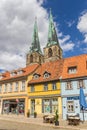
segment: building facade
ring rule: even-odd
[[[27,90],[27,85],[32,76],[33,72],[38,66],[37,64],[32,66],[27,67],[17,70],[12,71],[10,72],[6,72],[0,75],[0,114],[21,114],[26,116],[27,112],[28,101]]]
[[[26,56],[26,67],[24,68],[20,68],[17,70],[0,74],[0,113],[7,114],[13,113],[18,114],[22,114],[26,116],[28,111],[32,116],[36,111],[38,116],[42,116],[44,114],[54,114],[56,110],[58,110],[59,118],[63,117],[63,119],[67,119],[67,115],[79,115],[82,120],[83,116],[82,118],[82,112],[80,108],[79,99],[79,91],[80,91],[79,87],[83,87],[86,99],[87,99],[87,54],[67,58],[63,58],[62,55],[62,50],[59,43],[57,36],[57,33],[55,28],[51,11],[50,10],[48,37],[46,46],[43,48],[44,54],[42,53],[40,45],[38,33],[37,20],[35,19],[34,27],[31,46]],[[87,113],[85,110],[85,120],[87,120]]]
[[[61,83],[61,91],[62,103],[63,119],[67,119],[67,115],[78,115],[82,121],[83,119],[83,111],[81,110],[79,97],[80,95],[80,87],[82,87],[85,95],[86,103],[87,101],[87,54],[83,54],[85,55],[76,56],[68,58],[67,58],[64,60],[63,69]],[[85,109],[84,114],[84,120],[87,120],[87,112]]]

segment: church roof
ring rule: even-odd
[[[37,20],[35,17],[34,30],[33,30],[32,43],[30,49],[30,53],[34,52],[38,52],[38,53],[42,54],[40,46],[39,38],[38,33]]]
[[[48,36],[47,47],[49,47],[49,46],[57,44],[59,47],[59,42],[57,37],[57,33],[54,25],[53,18],[51,11],[50,9],[50,11],[49,24]]]

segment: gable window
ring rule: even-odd
[[[74,101],[67,101],[67,112],[74,112]]]
[[[70,81],[69,80],[66,84],[66,89],[68,90],[72,89],[72,82]]]
[[[52,90],[56,90],[57,88],[56,83],[53,83],[52,86]]]
[[[32,84],[31,86],[31,92],[34,92],[35,90],[35,88]]]
[[[78,80],[78,88],[82,87],[85,88],[84,81],[82,80]]]
[[[49,48],[48,53],[48,57],[52,57],[52,50],[53,49]]]
[[[73,66],[75,67],[69,67],[68,69],[68,73],[71,74],[75,74],[77,71],[77,66]]]
[[[48,91],[48,84],[44,84],[44,91]]]

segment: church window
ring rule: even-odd
[[[48,53],[48,57],[52,57],[52,50],[53,49],[49,48]]]
[[[30,55],[30,63],[34,62],[33,61],[33,55]]]

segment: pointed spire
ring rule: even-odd
[[[47,46],[52,46],[50,45],[58,44],[59,46],[59,44],[56,31],[53,20],[53,15],[52,17],[51,8],[50,11],[50,15],[49,20],[49,24],[48,37],[48,41]]]
[[[37,17],[35,17],[34,29],[33,32],[32,43],[30,48],[30,52],[36,51],[37,52],[41,53],[42,54],[41,50],[40,45],[38,34],[37,20]]]

